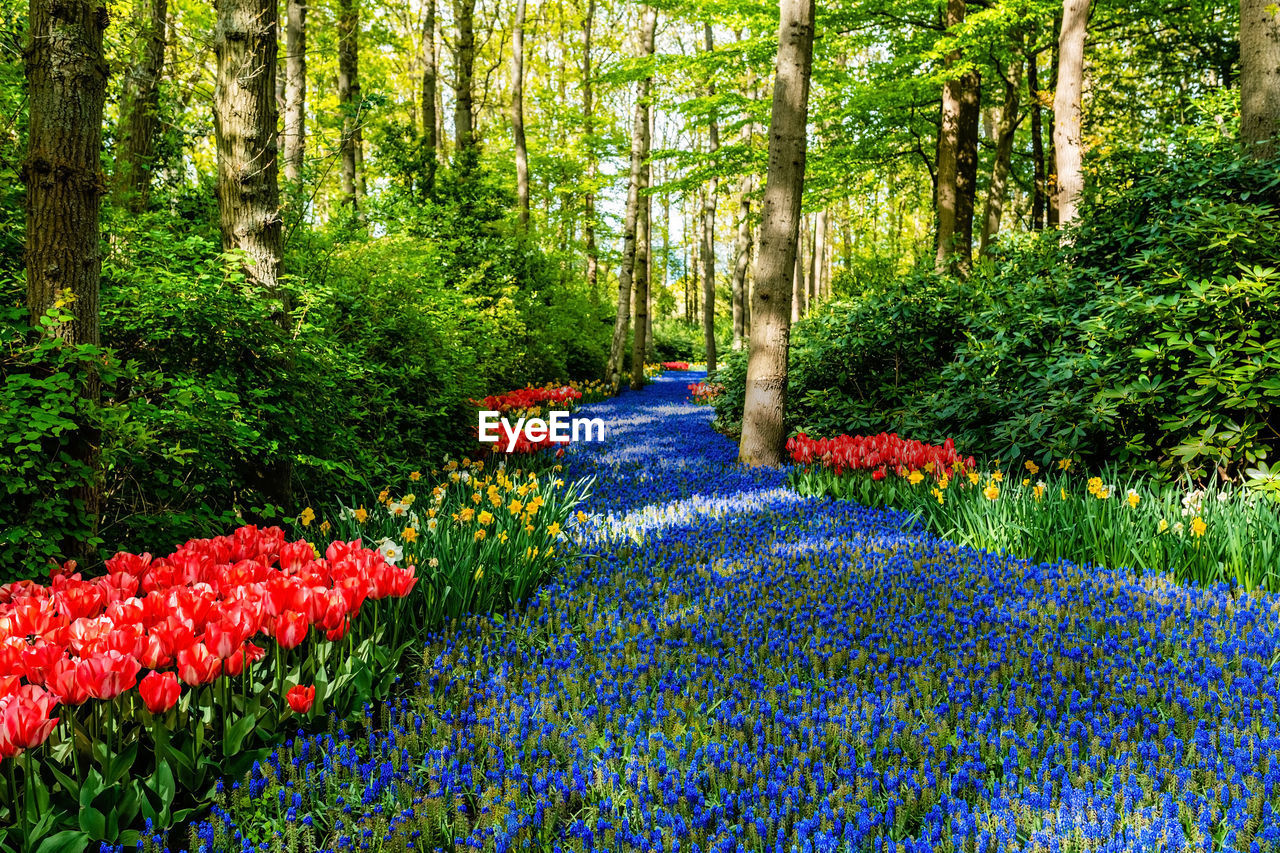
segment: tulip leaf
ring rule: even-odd
[[[223,754],[229,757],[238,754],[245,739],[255,728],[257,724],[257,717],[253,715],[246,715],[232,724],[223,745]]]
[[[35,853],[64,853],[68,851],[83,850],[90,842],[92,837],[89,833],[79,830],[65,830],[45,838],[35,849]]]

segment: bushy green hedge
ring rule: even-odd
[[[70,425],[88,418],[102,427],[104,513],[98,535],[103,550],[161,551],[192,537],[222,533],[235,523],[271,519],[328,498],[366,492],[395,472],[427,465],[469,438],[475,420],[468,400],[535,381],[600,376],[610,331],[579,280],[568,276],[528,243],[511,238],[493,218],[506,208],[469,199],[466,219],[457,199],[424,205],[393,227],[295,229],[285,259],[294,310],[286,326],[273,322],[232,258],[223,258],[203,224],[142,216],[112,223],[102,280],[102,351],[76,351],[41,339],[27,323],[20,276],[0,277],[0,447],[0,582],[43,573],[49,559],[65,556],[64,539],[83,540],[90,534],[82,513],[68,502],[69,490],[88,476],[67,452]],[[89,412],[78,391],[88,362],[100,365],[104,403]]]
[[[1280,446],[1280,272],[1280,168],[1240,158],[1230,147],[1196,147],[1167,158],[1151,155],[1098,165],[1103,176],[1087,197],[1080,223],[1063,241],[1056,232],[1005,238],[965,283],[923,269],[895,282],[843,285],[857,296],[832,303],[794,328],[789,391],[789,427],[814,434],[898,432],[929,442],[951,437],[967,452],[1001,458],[1032,457],[1044,462],[1069,455],[1208,473],[1220,465],[1229,475],[1244,471]],[[720,419],[730,429],[741,419],[744,367],[737,357],[720,374],[729,391],[718,404]]]

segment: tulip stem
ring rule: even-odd
[[[9,791],[9,801],[11,810],[15,812],[18,810],[18,802],[17,788],[14,770],[14,759],[16,756],[5,761]],[[22,818],[22,824],[24,828],[24,837],[25,835],[25,813]],[[11,815],[14,819],[13,823],[18,824],[17,815]]]
[[[75,771],[77,779],[83,779],[81,772],[81,765],[77,739],[77,716],[74,708],[68,707],[68,712],[65,716],[70,730],[70,737]]]
[[[23,828],[22,838],[29,837],[29,824],[31,813],[32,766],[30,754],[31,750],[27,749],[22,752],[23,759],[24,795],[23,817],[21,824]]]

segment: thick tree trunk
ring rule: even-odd
[[[964,83],[962,78],[951,78],[944,83],[941,96],[940,118],[936,162],[936,184],[935,199],[937,224],[936,233],[936,267],[940,272],[946,270],[956,249],[959,201],[958,196],[959,155],[963,107],[961,102]],[[944,21],[945,27],[950,30],[962,23],[966,13],[965,0],[947,0]],[[958,50],[946,56],[945,63],[949,67],[962,58]]]
[[[1059,41],[1058,74],[1054,103],[1054,140],[1058,193],[1058,222],[1062,225],[1070,224],[1076,217],[1079,199],[1083,191],[1082,101],[1084,74],[1084,56],[1087,23],[1092,0],[1065,0]]]
[[[633,390],[640,390],[644,383],[644,369],[650,326],[651,234],[651,197],[643,194],[639,200],[634,281],[636,319],[631,356],[631,370],[630,385]],[[644,176],[641,183],[647,188],[650,183],[651,167],[647,162],[643,166]]]
[[[288,180],[295,183],[301,180],[305,158],[306,142],[305,116],[307,83],[306,76],[306,26],[307,0],[287,0],[286,43],[286,75],[285,112],[283,138],[284,143],[285,175]]]
[[[704,224],[703,269],[704,292],[703,299],[703,315],[704,339],[708,376],[713,375],[717,367],[715,313],[716,303],[716,277],[715,222],[718,179],[712,176],[704,200],[703,214]],[[712,113],[709,123],[709,154],[713,159],[719,147],[719,131],[716,116]],[[705,48],[708,53],[715,50],[711,23],[704,24]],[[708,82],[708,97],[715,98],[714,82]]]
[[[343,120],[343,126],[340,144],[343,203],[356,213],[362,209],[361,143],[360,124],[361,99],[358,69],[359,49],[359,15],[358,0],[340,0],[338,24],[338,101]]]
[[[1019,97],[1021,82],[1021,63],[1015,60],[1005,80],[1005,95],[996,129],[996,150],[986,202],[980,241],[980,254],[986,256],[991,241],[999,232],[1005,200],[1015,134],[1020,121],[1019,111],[1020,101]]]
[[[85,0],[31,0],[29,11],[30,42],[25,56],[29,113],[28,146],[22,174],[27,189],[26,232],[27,309],[33,326],[39,327],[41,318],[57,305],[72,319],[43,329],[71,345],[99,345],[99,294],[101,263],[99,214],[104,185],[100,167],[103,116],[108,68],[103,48],[103,33],[108,22],[107,6]],[[102,496],[98,480],[100,431],[85,421],[68,437],[66,452],[86,470],[83,483],[66,491],[68,519],[82,522],[63,543],[63,556],[88,562],[92,555],[90,541],[96,534]],[[90,407],[100,399],[100,381],[95,372],[83,378],[82,393]]]
[[[750,200],[751,178],[748,172],[741,179],[739,189],[739,205],[735,263],[732,284],[732,349],[738,350],[742,349],[745,332],[745,289],[751,249],[752,235],[750,224]]]
[[[457,28],[455,55],[456,78],[455,83],[455,156],[462,171],[469,171],[474,165],[473,91],[474,87],[475,40],[474,27],[475,0],[455,0],[455,24]]]
[[[524,123],[524,35],[526,8],[526,0],[517,0],[513,30],[511,79],[512,90],[511,115],[516,171],[518,214],[519,229],[522,233],[527,232],[529,223],[529,172],[527,147]]]
[[[216,0],[217,22],[214,43],[217,60],[217,80],[214,99],[215,134],[218,156],[218,196],[223,247],[225,251],[242,250],[246,255],[245,272],[249,279],[264,290],[281,320],[287,307],[279,286],[281,255],[281,225],[278,179],[275,83],[277,52],[277,4],[271,0]]]
[[[1240,33],[1241,141],[1247,152],[1258,159],[1270,159],[1280,148],[1280,62],[1280,13],[1274,0],[1240,0]]]
[[[956,167],[954,259],[957,272],[962,276],[967,276],[972,266],[974,219],[976,201],[981,102],[980,93],[980,78],[978,72],[972,71],[960,77],[958,93],[960,104],[956,159]]]
[[[436,48],[436,0],[427,0],[422,35],[424,69],[423,74],[421,104],[422,122],[423,192],[427,197],[434,196],[435,180],[438,163],[437,112],[438,63]]]
[[[782,460],[786,435],[785,418],[790,322],[790,298],[805,172],[808,102],[814,32],[815,0],[780,0],[780,24],[769,143],[769,162],[763,203],[752,310],[752,325],[744,413],[739,451],[739,460],[746,465],[778,465]]]
[[[637,228],[641,198],[647,187],[647,171],[644,167],[649,157],[649,95],[653,78],[645,77],[638,83],[634,113],[632,137],[630,179],[623,231],[623,249],[619,278],[617,310],[606,377],[615,391],[621,386],[624,355],[631,314],[631,293],[637,253]],[[644,58],[653,56],[657,13],[653,7],[644,7],[640,36],[640,53]]]
[[[1028,55],[1027,78],[1030,105],[1031,132],[1034,184],[1031,216],[1033,230],[1042,230],[1046,225],[1047,199],[1048,195],[1046,162],[1044,146],[1042,109],[1038,75],[1038,53],[1032,52]]]
[[[587,0],[587,7],[582,26],[583,34],[582,78],[582,105],[584,120],[584,146],[587,153],[586,180],[586,191],[584,195],[584,233],[587,283],[593,305],[599,300],[598,271],[598,253],[595,234],[595,186],[597,163],[594,154],[594,96],[592,76],[592,32],[595,10],[595,0]]]
[[[134,12],[134,54],[120,107],[120,134],[116,152],[114,184],[116,204],[136,213],[146,210],[149,205],[153,159],[159,122],[159,83],[163,73],[166,39],[167,0],[136,0]]]

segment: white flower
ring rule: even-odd
[[[433,557],[428,560],[428,566],[431,568],[436,568],[439,566],[439,562],[437,558]]]
[[[1217,494],[1217,500],[1220,502],[1226,502],[1230,500],[1230,492],[1222,491]]]
[[[409,511],[412,503],[400,502],[392,502],[387,505],[389,511],[391,515],[399,517],[405,516]]]
[[[435,532],[437,528],[437,519],[433,518],[429,518],[427,522],[427,529],[431,532]]]
[[[463,483],[467,483],[471,481],[471,477],[470,472],[464,471],[460,473],[460,478]]]
[[[1184,527],[1183,523],[1179,521],[1174,524],[1172,529],[1175,534],[1182,534]]]
[[[383,538],[378,544],[380,553],[386,562],[393,565],[403,557],[403,548],[397,544],[390,538]]]
[[[356,520],[356,510],[353,508],[343,507],[339,514],[339,519],[343,521],[351,521]]]

